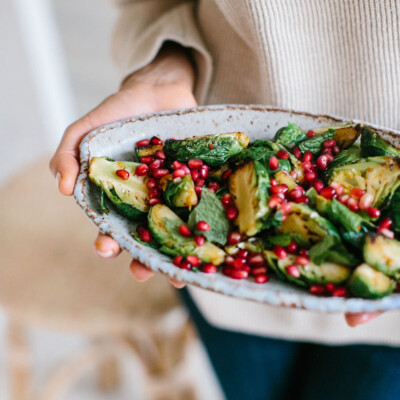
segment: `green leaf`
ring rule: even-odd
[[[152,240],[151,242],[145,242],[142,240],[137,232],[131,232],[131,235],[135,240],[143,245],[156,249],[159,249],[159,245],[158,242],[153,239]]]
[[[279,210],[268,218],[264,223],[263,221],[263,229],[268,229],[273,227],[280,226],[282,223],[282,212]]]
[[[331,139],[335,136],[336,132],[334,129],[329,129],[328,131],[322,134],[317,135],[311,138],[305,140],[298,144],[298,146],[302,152],[309,151],[314,154],[320,153],[323,142],[324,142]]]
[[[101,190],[100,201],[100,203],[102,210],[105,214],[109,214],[109,210],[106,204],[105,197],[106,199],[106,194],[104,190]]]
[[[229,220],[227,219],[225,210],[218,197],[215,193],[206,188],[203,188],[200,202],[191,213],[189,217],[188,224],[191,229],[197,233],[205,236],[208,241],[223,245],[227,244],[226,243],[229,227]],[[200,221],[204,221],[208,223],[210,227],[210,230],[203,232],[196,229],[196,224]]]
[[[277,143],[288,147],[292,147],[292,145],[297,143],[307,138],[306,134],[302,131],[300,127],[293,123],[289,123],[287,126],[282,128],[277,131],[274,137],[273,141]]]
[[[284,247],[288,246],[292,241],[294,241],[301,247],[307,247],[308,241],[302,235],[295,233],[284,233],[273,236],[271,236],[265,235],[264,240],[273,247],[275,245],[280,245]]]

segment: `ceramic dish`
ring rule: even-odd
[[[379,300],[369,300],[354,298],[317,297],[303,290],[272,278],[268,283],[261,285],[248,281],[235,281],[219,273],[215,274],[198,273],[181,269],[172,264],[172,259],[151,248],[142,245],[134,240],[130,234],[135,228],[136,224],[111,210],[110,214],[103,214],[100,205],[100,191],[88,180],[88,167],[92,157],[106,156],[120,160],[132,160],[136,142],[156,135],[163,139],[172,137],[181,138],[207,134],[241,131],[245,132],[251,140],[272,138],[278,128],[290,122],[295,123],[305,130],[347,122],[337,117],[284,110],[261,106],[225,105],[223,106],[199,107],[191,109],[143,115],[117,122],[97,129],[88,134],[83,140],[80,147],[81,167],[74,193],[76,200],[86,214],[102,233],[112,236],[122,248],[153,270],[185,283],[226,295],[265,303],[276,306],[292,307],[324,312],[367,312],[400,308],[400,294],[394,294]],[[372,126],[378,132],[387,140],[393,143],[397,142],[400,133],[388,131]]]

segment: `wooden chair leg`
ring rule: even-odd
[[[120,368],[118,361],[116,357],[112,355],[100,361],[97,371],[97,377],[98,381],[97,381],[99,389],[105,392],[111,391],[118,387],[120,383]]]
[[[31,384],[31,370],[29,348],[27,337],[26,327],[20,322],[11,317],[8,322],[7,336],[8,346],[8,370],[10,386],[10,398],[13,400],[28,400],[30,396]]]

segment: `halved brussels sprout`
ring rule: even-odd
[[[173,179],[172,174],[171,174],[164,177],[160,180],[160,184],[162,189],[165,202],[168,206],[173,207],[187,207],[191,208],[197,204],[198,200],[193,181],[190,175],[186,175],[180,179]]]
[[[363,251],[365,262],[375,269],[397,280],[400,280],[400,243],[399,241],[387,238],[381,235],[370,234],[366,238]]]
[[[101,188],[106,195],[118,210],[121,213],[127,217],[134,220],[143,218],[149,209],[148,189],[145,183],[144,177],[135,175],[135,169],[139,164],[134,162],[120,161],[110,161],[105,157],[94,157],[91,161],[89,171],[89,177],[91,181]],[[116,175],[116,170],[126,170],[129,174],[129,178],[125,180]]]
[[[354,163],[360,160],[361,158],[361,152],[360,147],[356,144],[354,144],[347,149],[342,151],[338,154],[337,154],[332,162],[328,165],[328,169],[325,173],[325,177],[329,177],[333,170],[338,167],[349,164]]]
[[[351,146],[357,139],[361,133],[363,125],[362,123],[357,123],[353,124],[348,124],[339,126],[325,127],[326,128],[312,129],[317,135],[322,134],[330,130],[334,130],[335,134],[333,137],[336,141],[338,145],[341,149],[345,149]]]
[[[285,259],[281,260],[271,251],[267,250],[263,253],[268,264],[277,274],[279,278],[292,282],[298,285],[307,287],[313,284],[320,284],[333,283],[336,285],[344,284],[351,275],[351,269],[345,266],[329,262],[325,262],[320,265],[316,265],[310,261],[306,266],[297,265],[300,275],[297,279],[287,272],[287,267],[295,263],[296,256],[292,255],[288,255]]]
[[[297,186],[297,182],[293,179],[287,171],[283,170],[276,172],[274,176],[274,177],[280,185],[284,184],[288,186],[288,189],[289,191],[293,189]]]
[[[175,140],[169,139],[164,142],[164,153],[171,159],[183,162],[187,162],[191,159],[196,158],[204,161],[207,165],[215,167],[222,165],[231,157],[238,153],[248,146],[249,138],[242,132],[238,132],[234,133],[228,133],[213,135],[208,135],[189,138],[181,140]]]
[[[268,173],[264,165],[257,161],[252,161],[237,169],[230,177],[229,180],[229,189],[239,213],[235,221],[236,225],[239,227],[239,232],[248,236],[253,236],[263,229],[263,224],[271,213],[268,204],[270,182]]]
[[[154,156],[157,151],[163,149],[163,145],[150,145],[148,146],[136,147],[135,150],[136,155],[139,161],[140,161],[141,157],[148,156]]]
[[[290,148],[294,145],[307,138],[305,133],[300,127],[293,123],[290,123],[285,127],[280,128],[276,133],[273,139],[273,142]]]
[[[381,137],[369,127],[365,127],[362,132],[361,141],[361,153],[363,157],[379,156],[383,156],[400,157],[400,149],[393,146],[388,142]]]
[[[179,226],[185,223],[170,209],[164,205],[157,204],[150,209],[148,216],[148,224],[154,239],[162,245],[160,250],[170,255],[178,255],[187,256],[191,254],[195,255],[200,258],[203,262],[210,262],[216,265],[220,265],[225,260],[225,252],[210,242],[205,242],[204,246],[197,246],[193,239],[185,237],[179,234]]]
[[[392,293],[396,287],[396,283],[386,275],[372,268],[367,263],[363,263],[354,270],[348,282],[348,287],[351,293],[355,296],[363,298],[376,299],[384,297]]]
[[[225,251],[230,255],[235,255],[241,250],[239,249],[244,249],[254,253],[260,253],[265,249],[265,245],[263,240],[261,238],[257,237],[252,237],[245,241],[239,242],[238,244],[232,245],[228,245],[224,247]]]

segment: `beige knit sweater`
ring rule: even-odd
[[[195,1],[173,0],[136,0],[120,2],[121,16],[115,35],[115,56],[123,74],[128,74],[148,64],[155,56],[164,40],[173,40],[193,50],[198,72],[195,94],[200,104],[233,103],[258,103],[319,113],[327,113],[372,122],[391,128],[400,129],[400,5],[398,0],[203,0]],[[390,312],[365,325],[354,329],[346,326],[342,315],[325,315],[305,311],[282,309],[230,298],[191,287],[191,293],[204,315],[211,323],[224,328],[273,337],[331,343],[375,343],[400,344],[400,312]]]

